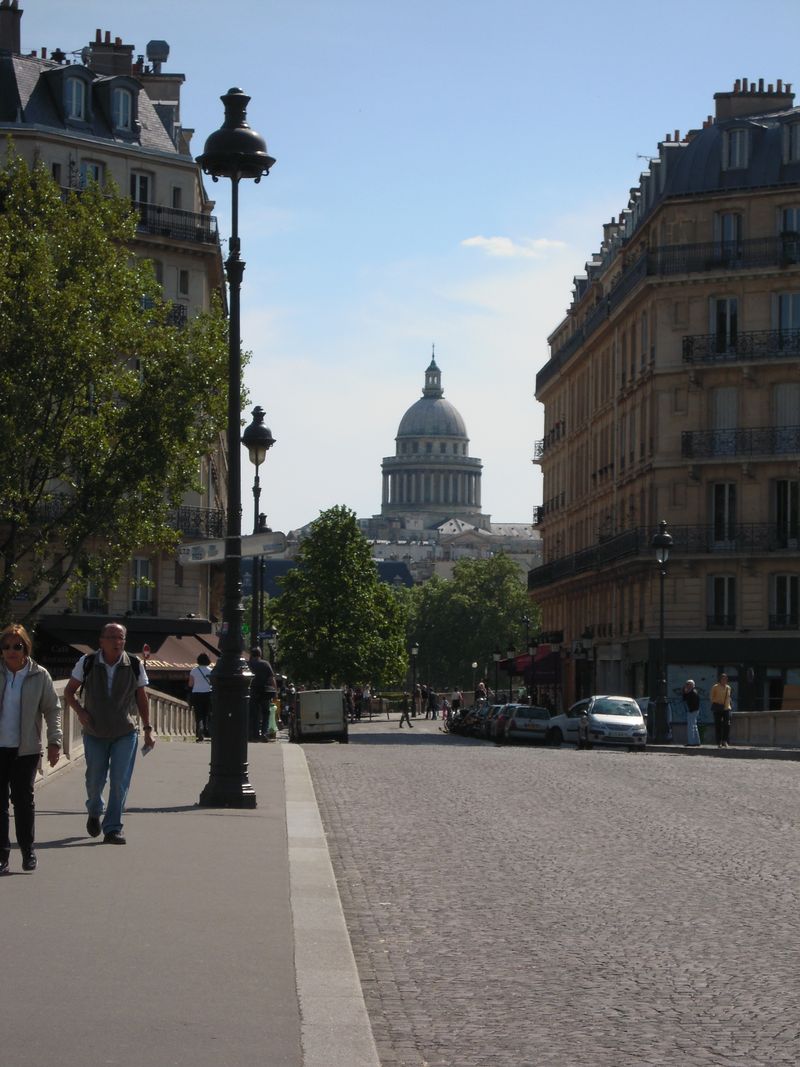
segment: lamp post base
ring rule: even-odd
[[[213,676],[211,765],[209,780],[201,793],[198,803],[201,807],[252,808],[257,806],[256,794],[248,779],[248,758],[249,692],[250,674],[239,673],[220,675],[215,671]]]

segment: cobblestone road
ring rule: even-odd
[[[630,1065],[795,1065],[800,1062],[799,885],[800,766],[796,763],[523,747],[500,747],[440,734],[435,723],[417,722],[413,733],[384,722],[353,727],[350,744],[306,747],[382,1067],[626,1067]]]

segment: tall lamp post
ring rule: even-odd
[[[223,126],[207,138],[203,154],[196,159],[203,171],[215,181],[222,177],[231,179],[232,203],[229,253],[225,266],[229,290],[228,410],[227,417],[228,499],[225,550],[225,589],[220,656],[213,672],[213,724],[209,780],[199,798],[200,806],[250,808],[256,807],[256,794],[249,781],[247,755],[250,674],[243,658],[241,583],[241,493],[240,431],[241,380],[240,293],[245,263],[241,260],[238,227],[238,190],[241,179],[260,180],[276,161],[267,154],[265,140],[246,123],[246,109],[250,99],[241,89],[232,88],[221,99],[226,110]]]
[[[528,638],[527,649],[530,660],[530,669],[528,693],[530,701],[533,702],[536,685],[536,655],[538,647],[538,642],[536,638]]]
[[[476,673],[478,666],[477,661],[473,661],[471,665],[472,671],[472,683],[473,695],[476,690]]]
[[[655,716],[655,740],[660,743],[667,739],[667,695],[665,629],[665,586],[666,566],[673,537],[667,532],[667,522],[663,519],[659,525],[659,530],[654,536],[651,543],[659,567],[660,583],[659,642],[659,672]]]
[[[509,678],[508,703],[513,703],[513,678],[515,671],[515,650],[513,642],[508,642],[506,655]]]
[[[499,678],[499,664],[502,657],[502,654],[499,649],[493,652],[493,658],[495,666],[495,702],[498,702]]]
[[[242,444],[248,449],[250,461],[255,467],[253,488],[254,508],[254,517],[253,534],[259,534],[259,505],[261,493],[259,469],[266,457],[267,452],[276,441],[270,429],[264,425],[265,412],[259,405],[252,410],[253,420],[246,428],[241,437]],[[258,637],[261,627],[261,556],[254,555],[252,561],[251,644],[260,644]]]
[[[415,640],[410,647],[410,653],[412,669],[412,705],[411,710],[416,716],[416,676],[417,658],[419,651],[418,643]]]

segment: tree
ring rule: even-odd
[[[408,640],[419,643],[419,679],[438,685],[466,684],[467,679],[471,680],[471,662],[477,662],[482,670],[492,659],[492,652],[499,647],[505,656],[507,642],[511,639],[516,649],[522,649],[525,640],[522,619],[526,614],[531,620],[531,633],[538,628],[538,609],[531,604],[517,565],[505,554],[501,553],[487,560],[463,559],[454,564],[452,579],[446,580],[436,577],[413,589],[408,628]]]
[[[406,615],[403,597],[380,580],[367,543],[357,525],[354,513],[342,505],[322,512],[298,551],[297,565],[284,577],[280,596],[271,601],[271,617],[280,634],[281,665],[299,681],[321,680],[326,688],[337,684],[370,682],[382,687],[401,678],[406,667],[405,634]]]
[[[167,522],[168,512],[197,481],[200,455],[210,450],[226,420],[226,322],[219,307],[180,326],[174,324],[149,261],[133,258],[128,246],[135,236],[136,218],[127,199],[93,184],[64,198],[42,164],[32,170],[10,150],[0,175],[0,445],[5,461],[0,472],[0,546],[4,559],[0,583],[0,618],[34,618],[58,591],[90,580],[112,584],[135,549],[171,548],[180,536]]]

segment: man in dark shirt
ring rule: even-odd
[[[276,695],[277,689],[275,676],[271,664],[263,659],[262,650],[257,646],[253,646],[250,651],[248,666],[253,676],[250,685],[250,713],[249,717],[250,731],[250,741],[268,740],[268,727],[269,701]]]

